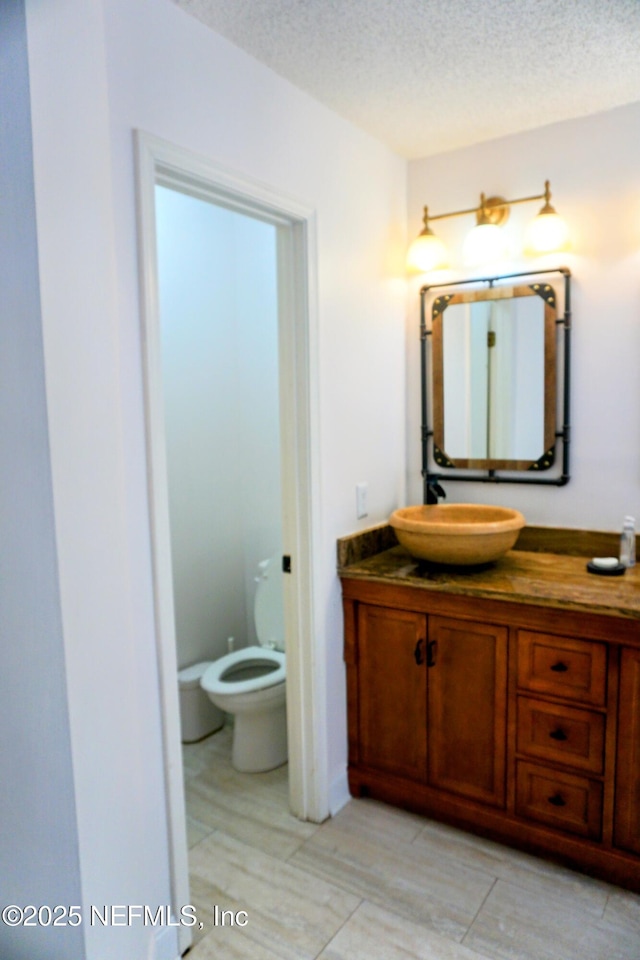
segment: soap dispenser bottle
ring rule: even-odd
[[[631,567],[635,565],[636,542],[635,525],[635,519],[630,516],[625,516],[620,542],[620,563],[627,567]]]

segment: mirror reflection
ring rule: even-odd
[[[433,306],[434,457],[441,466],[515,469],[546,469],[553,464],[555,409],[555,335],[556,303],[553,288],[547,285],[536,284],[529,286],[492,288],[439,297]]]

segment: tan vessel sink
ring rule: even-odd
[[[414,557],[452,565],[474,565],[498,559],[514,545],[525,522],[523,514],[514,509],[495,506],[472,504],[436,504],[405,507],[397,510],[391,515],[389,522],[394,529],[398,540]]]

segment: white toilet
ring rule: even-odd
[[[286,665],[284,649],[284,619],[281,556],[261,562],[254,605],[254,617],[259,646],[252,646],[227,654],[209,666],[199,682],[215,706],[234,716],[232,763],[235,769],[244,772],[262,772],[278,767],[287,761],[286,699]]]

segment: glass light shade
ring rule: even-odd
[[[412,243],[407,254],[407,267],[423,272],[428,272],[432,270],[446,268],[449,264],[449,258],[446,245],[434,234],[429,230],[421,233]]]
[[[526,230],[524,244],[526,252],[535,255],[564,250],[568,245],[568,231],[565,221],[553,210],[549,212],[541,212],[530,222]]]
[[[480,265],[485,263],[504,259],[507,253],[506,240],[503,230],[495,224],[489,223],[483,223],[475,226],[466,237],[463,247],[463,257],[466,264],[472,266]]]

